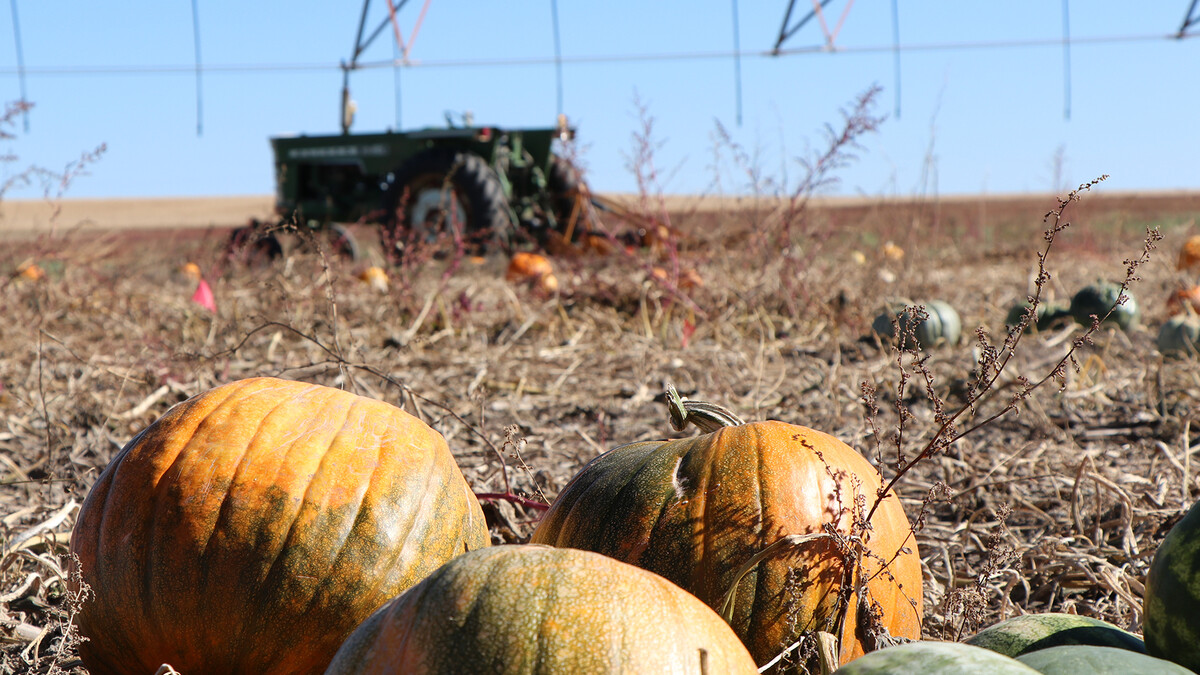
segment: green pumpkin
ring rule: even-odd
[[[1115,647],[1145,654],[1146,647],[1139,637],[1102,620],[1084,616],[1062,613],[1043,613],[1018,616],[988,627],[965,642],[1013,657],[1052,647],[1067,645],[1086,645]]]
[[[1137,324],[1139,316],[1138,302],[1130,291],[1123,291],[1126,298],[1125,303],[1117,304],[1122,292],[1120,285],[1104,281],[1098,281],[1080,290],[1071,300],[1070,311],[1076,322],[1085,326],[1090,326],[1092,322],[1091,315],[1103,318],[1112,307],[1112,312],[1104,323],[1116,325],[1125,331]]]
[[[1190,670],[1165,660],[1120,648],[1082,645],[1066,645],[1044,649],[1018,657],[1018,661],[1045,675],[1194,675]]]
[[[1146,578],[1144,596],[1143,631],[1148,654],[1170,660],[1193,670],[1200,670],[1200,501],[1192,506],[1183,519],[1176,523],[1157,549]]]
[[[1071,317],[1070,304],[1065,301],[1056,302],[1040,301],[1037,307],[1035,319],[1026,326],[1025,332],[1044,331],[1055,327]],[[1007,315],[1005,323],[1008,328],[1018,325],[1022,319],[1030,304],[1027,300],[1021,300],[1012,305]]]
[[[1200,350],[1200,316],[1184,313],[1172,317],[1161,326],[1157,339],[1157,347],[1162,354],[1177,353],[1194,353]]]
[[[897,317],[902,331],[907,334],[907,328],[913,319],[906,310],[906,306],[920,304],[924,306],[928,317],[915,326],[914,333],[917,347],[925,349],[942,344],[957,345],[961,339],[962,327],[961,318],[955,309],[947,303],[939,300],[935,300],[923,303],[890,302],[886,310],[877,316],[872,323],[872,330],[884,339],[895,339],[895,333],[892,320]],[[905,341],[900,347],[906,349],[914,347]]]
[[[357,675],[365,673],[488,673],[510,675],[532,675],[544,673],[653,673],[758,675],[754,660],[726,622],[698,599],[660,576],[597,553],[533,545],[506,545],[464,553],[434,571],[428,577],[372,614],[341,646],[325,675]]]
[[[983,648],[955,642],[917,641],[871,652],[839,668],[833,675],[909,675],[915,671],[923,675],[974,675],[982,673],[993,675],[1034,675],[1038,671],[1014,659]]]

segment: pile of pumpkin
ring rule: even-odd
[[[1167,302],[1167,310],[1170,317],[1161,327],[1158,337],[1158,346],[1163,353],[1182,353],[1195,354],[1200,351],[1200,285],[1196,285],[1194,276],[1172,293]],[[1176,269],[1187,275],[1194,274],[1200,267],[1200,235],[1194,235],[1186,240],[1181,248]]]
[[[681,432],[690,422],[703,433],[678,440],[633,443],[604,453],[581,469],[546,512],[528,544],[491,546],[483,511],[441,435],[418,419],[386,403],[321,386],[271,378],[255,378],[224,385],[180,403],[132,439],[105,468],[84,503],[72,537],[72,591],[84,600],[76,617],[81,658],[91,673],[151,673],[165,663],[184,673],[756,673],[760,668],[805,667],[849,673],[909,672],[915,665],[932,672],[984,672],[974,665],[989,657],[987,672],[1033,672],[1008,656],[954,643],[921,642],[922,575],[913,531],[895,494],[880,498],[881,476],[851,447],[820,431],[776,421],[746,423],[722,407],[667,394],[671,426]],[[1187,531],[1154,562],[1161,581],[1148,583],[1146,630],[1160,626],[1151,653],[1200,666],[1200,642],[1185,617],[1194,615],[1195,536],[1199,511],[1176,526]],[[1039,622],[1039,646],[1062,640],[1138,649],[1141,641],[1114,628]],[[982,646],[1016,655],[1012,636]],[[1088,647],[1087,658],[1114,659],[1101,647]],[[771,663],[790,645],[795,647],[781,663]]]
[[[1026,332],[1044,331],[1074,323],[1090,327],[1093,316],[1103,321],[1103,325],[1129,330],[1139,323],[1140,308],[1133,293],[1114,283],[1100,280],[1083,288],[1068,301],[1039,302],[1034,315],[1026,325]],[[898,328],[902,338],[899,345],[902,349],[927,349],[941,345],[956,345],[962,340],[962,321],[956,310],[946,302],[938,300],[919,303],[903,300],[888,302],[885,309],[875,317],[871,329],[883,340],[894,341]],[[1200,352],[1200,285],[1177,291],[1168,298],[1167,309],[1171,317],[1160,326],[1156,342],[1159,351],[1165,354],[1186,354]],[[1021,324],[1031,305],[1026,299],[1011,305],[1004,324],[1010,328]],[[919,305],[924,308],[924,315],[911,317],[909,308]],[[1117,304],[1123,293],[1126,301]]]

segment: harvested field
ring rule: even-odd
[[[443,433],[475,492],[551,499],[586,461],[619,444],[672,436],[662,392],[671,383],[686,396],[721,403],[749,419],[779,419],[828,432],[862,451],[888,479],[897,474],[898,409],[906,414],[899,450],[910,460],[938,434],[938,414],[966,405],[981,351],[972,333],[978,328],[999,346],[1009,306],[1033,290],[1046,213],[1059,205],[1053,196],[1021,198],[831,202],[796,208],[741,203],[717,209],[682,200],[636,213],[632,223],[605,216],[613,231],[669,223],[657,247],[552,258],[560,285],[556,294],[505,281],[506,258],[424,257],[388,270],[390,285],[382,292],[357,278],[367,264],[384,262],[368,226],[355,228],[369,260],[339,260],[300,240],[282,259],[249,265],[228,261],[222,247],[231,222],[180,215],[179,222],[209,229],[109,231],[64,222],[9,241],[0,257],[0,459],[4,476],[0,494],[0,672],[80,672],[66,579],[70,528],[89,487],[121,446],[175,403],[214,386],[249,376],[270,375],[340,387],[406,408]],[[923,563],[926,636],[954,639],[1021,612],[1066,611],[1095,616],[1140,633],[1143,581],[1156,546],[1195,498],[1200,428],[1200,362],[1159,354],[1154,343],[1171,292],[1192,280],[1175,269],[1176,254],[1200,213],[1198,195],[1106,195],[1101,186],[1064,210],[1071,227],[1058,234],[1047,260],[1046,299],[1062,300],[1099,277],[1121,282],[1152,226],[1164,236],[1130,288],[1142,307],[1142,325],[1126,332],[1102,328],[1076,349],[1066,368],[1010,411],[914,466],[896,485],[917,533]],[[929,387],[906,356],[870,337],[871,322],[888,298],[948,301],[962,315],[965,340],[925,352]],[[1023,337],[996,385],[957,421],[963,430],[1002,410],[1023,385],[1051,374],[1085,330],[1074,324]],[[487,508],[497,544],[526,540],[539,510],[497,499]],[[214,291],[216,314],[191,301],[196,285],[179,271],[195,261]],[[29,261],[46,275],[34,281],[17,272]],[[863,402],[864,383],[877,393],[877,413]],[[903,256],[884,254],[887,241],[903,248]],[[702,283],[682,283],[691,268]]]

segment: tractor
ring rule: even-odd
[[[572,164],[554,150],[575,136],[564,115],[559,115],[556,127],[511,129],[475,125],[469,112],[456,119],[446,114],[447,127],[376,133],[350,133],[355,107],[349,92],[349,77],[364,50],[396,15],[389,1],[389,17],[370,34],[364,31],[370,0],[365,0],[355,50],[349,63],[342,62],[341,134],[280,136],[270,139],[274,155],[276,214],[290,229],[332,232],[336,250],[356,256],[359,248],[344,224],[378,223],[388,257],[409,243],[451,240],[479,253],[490,246],[509,248],[525,239],[544,244],[547,238],[569,239],[581,231],[590,203],[580,197],[582,184]],[[283,251],[274,233],[282,229],[253,222],[233,232],[229,249],[274,255]]]
[[[583,210],[577,202],[580,184],[573,166],[551,150],[555,140],[568,141],[574,132],[563,122],[555,128],[513,129],[468,125],[400,132],[276,137],[271,139],[275,162],[276,214],[300,227],[331,230],[353,255],[358,248],[342,225],[348,223],[378,223],[385,244],[395,244],[414,238],[429,241],[448,234],[458,236],[471,248],[480,250],[492,245],[508,248],[522,239],[539,240],[553,232],[569,238]],[[272,248],[280,245],[269,241],[259,245]]]

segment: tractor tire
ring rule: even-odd
[[[330,249],[334,255],[355,262],[359,261],[362,257],[361,249],[355,237],[345,226],[335,223],[330,226],[328,234]]]
[[[587,191],[580,192],[584,184],[577,169],[569,160],[557,155],[552,155],[549,170],[547,174],[547,189],[550,194],[551,203],[559,232],[565,234],[570,230],[573,238],[590,230],[590,208],[582,200],[586,198]],[[574,213],[575,221],[572,226],[571,218]]]
[[[244,265],[255,265],[268,263],[282,256],[284,251],[282,244],[278,237],[263,224],[253,219],[250,224],[236,228],[231,232],[225,244],[225,255],[230,261]]]
[[[499,178],[483,158],[470,152],[445,148],[432,148],[413,156],[396,170],[384,196],[386,212],[384,224],[394,245],[415,239],[420,242],[433,243],[448,234],[461,236],[468,250],[479,251],[494,243],[505,245],[511,235],[512,226],[507,200]]]

